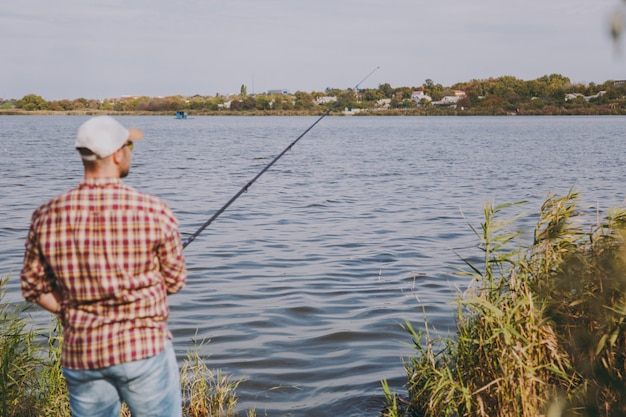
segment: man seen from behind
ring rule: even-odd
[[[133,417],[150,416],[182,416],[182,404],[178,367],[167,324],[169,309],[166,297],[181,290],[186,283],[187,274],[177,220],[168,206],[158,198],[138,191],[120,181],[129,174],[133,144],[144,136],[140,129],[127,129],[110,116],[98,116],[90,119],[80,126],[75,143],[84,167],[84,178],[77,187],[54,198],[41,206],[33,213],[27,239],[21,279],[21,287],[24,298],[59,316],[63,327],[63,344],[61,362],[69,391],[73,417],[119,417],[121,402],[127,403]]]

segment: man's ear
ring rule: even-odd
[[[111,155],[112,157],[112,161],[117,165],[119,165],[122,160],[123,156],[123,148],[121,148],[117,150]]]

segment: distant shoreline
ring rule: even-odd
[[[373,116],[492,116],[626,116],[626,109],[609,109],[593,108],[586,112],[575,109],[556,108],[549,111],[498,112],[483,111],[478,112],[471,109],[467,110],[437,109],[437,111],[430,111],[422,109],[400,109],[368,111],[352,114],[345,114],[340,111],[330,112],[328,116],[354,117]],[[175,112],[129,111],[78,110],[59,111],[43,110],[28,111],[13,109],[0,109],[0,116],[95,116],[99,115],[122,116],[170,116],[175,119]],[[225,116],[229,117],[256,116],[323,116],[323,111],[292,110],[288,111],[281,110],[277,111],[262,110],[264,111],[187,111],[188,116],[192,117],[199,116]]]

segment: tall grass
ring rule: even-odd
[[[38,377],[38,371],[41,362],[36,358],[37,349],[34,344],[35,333],[27,328],[27,321],[22,317],[23,307],[4,303],[0,303],[0,415],[9,417],[27,415],[38,403],[37,393]],[[9,278],[0,279],[0,302],[4,297],[6,292],[5,285]]]
[[[409,322],[404,326],[414,341],[415,354],[406,364],[408,397],[402,401],[386,387],[387,407],[384,414],[388,416],[550,416],[626,416],[626,273],[624,237],[625,211],[614,211],[601,223],[590,221],[576,208],[577,193],[571,192],[563,197],[550,196],[542,207],[532,243],[527,249],[522,247],[518,233],[507,232],[515,218],[504,220],[501,213],[512,205],[485,205],[485,222],[475,231],[484,254],[484,264],[476,266],[466,261],[472,281],[471,288],[457,298],[456,335],[446,338],[434,337],[426,321],[424,330],[416,331]]]
[[[183,363],[181,370],[181,384],[184,400],[184,415],[191,417],[202,417],[206,416],[217,417],[227,417],[236,416],[235,410],[237,403],[236,389],[242,381],[233,381],[228,377],[223,375],[221,371],[212,371],[200,355],[200,350],[204,342],[197,345],[194,350],[188,351],[186,359]],[[252,410],[247,413],[247,417],[253,417],[257,414]]]
[[[71,417],[71,411],[69,405],[69,400],[67,386],[63,377],[61,364],[62,334],[61,325],[59,321],[55,319],[54,326],[47,334],[42,334],[38,339],[42,342],[37,345],[38,355],[42,358],[40,364],[38,371],[38,384],[36,391],[39,395],[39,403],[40,415],[60,417]]]
[[[0,417],[30,417],[34,416],[71,417],[67,388],[62,373],[60,359],[63,340],[60,323],[55,320],[55,326],[47,332],[39,335],[31,328],[26,312],[28,305],[13,305],[4,302],[5,291],[8,276],[0,281]],[[201,345],[189,352],[181,368],[180,375],[184,401],[183,414],[189,417],[237,417],[235,409],[237,402],[236,389],[241,381],[233,381],[219,372],[210,370],[199,353]],[[130,412],[124,403],[120,416],[131,417]],[[245,415],[252,417],[256,415],[255,410],[250,410]]]

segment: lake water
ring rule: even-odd
[[[484,204],[529,201],[521,208],[529,213],[517,226],[531,237],[537,211],[548,193],[565,194],[571,187],[582,193],[581,206],[592,213],[624,205],[625,187],[624,117],[326,117],[184,250],[190,274],[187,288],[169,299],[172,309],[170,323],[180,361],[194,346],[193,340],[208,340],[201,350],[210,368],[244,381],[238,389],[240,413],[255,407],[260,416],[377,416],[384,402],[380,381],[388,378],[393,389],[402,394],[405,381],[402,359],[412,355],[409,336],[400,327],[406,320],[421,328],[424,308],[430,323],[443,335],[454,329],[454,298],[469,282],[456,271],[464,265],[456,254],[480,262],[481,254],[469,225],[480,226]],[[146,136],[134,149],[132,171],[124,182],[165,199],[178,216],[183,237],[192,233],[317,119],[313,117],[197,117],[181,121],[170,117],[132,117],[119,117],[125,125],[144,128]],[[39,204],[77,184],[83,171],[73,146],[76,130],[87,116],[4,116],[0,118],[0,275],[10,274],[8,301],[21,302],[18,278],[30,215]],[[34,309],[34,321],[46,324],[50,315]]]

